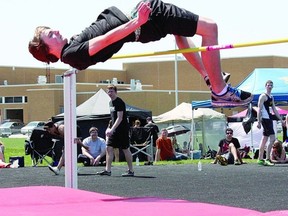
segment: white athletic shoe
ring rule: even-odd
[[[49,170],[53,172],[55,175],[59,175],[60,171],[57,167],[53,167],[49,165],[48,166]]]
[[[212,105],[215,107],[224,107],[241,106],[249,104],[252,100],[253,98],[253,94],[250,93],[236,88],[234,88],[229,85],[228,86],[227,91],[225,94],[221,95],[216,95],[213,91],[211,95]]]

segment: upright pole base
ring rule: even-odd
[[[77,189],[78,188],[77,169],[77,152],[76,143],[77,145],[76,138],[76,76],[77,70],[72,68],[64,73],[64,141],[65,145],[64,149],[65,153],[65,187]]]

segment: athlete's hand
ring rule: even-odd
[[[147,22],[150,15],[152,9],[150,7],[150,3],[148,2],[140,2],[140,4],[138,6],[138,19],[141,24],[141,25]]]
[[[258,122],[257,127],[259,129],[261,129],[261,124],[262,123]]]

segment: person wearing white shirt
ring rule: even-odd
[[[78,161],[80,162],[83,162],[85,166],[95,166],[100,165],[103,158],[106,154],[106,142],[104,138],[98,137],[98,130],[96,127],[91,127],[89,130],[89,134],[91,135],[83,140],[83,144],[88,147],[88,150],[82,147],[82,155],[81,153],[78,157]]]

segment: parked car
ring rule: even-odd
[[[7,122],[1,125],[0,126],[0,133],[1,137],[7,137],[13,134],[16,134],[21,132],[21,128],[25,125],[23,123],[19,122]]]
[[[25,126],[21,128],[21,133],[24,134],[31,134],[33,129],[37,127],[39,128],[43,128],[45,123],[46,122],[40,121],[33,121],[29,123]]]
[[[1,125],[7,122],[17,122],[24,123],[19,119],[6,119],[2,120],[2,121],[0,125]]]

